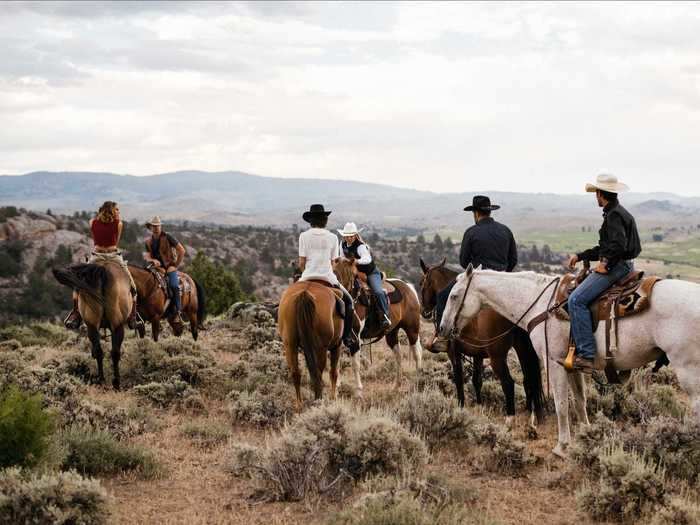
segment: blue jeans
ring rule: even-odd
[[[568,300],[568,305],[571,322],[571,330],[577,353],[581,358],[594,359],[596,355],[596,345],[593,332],[592,315],[589,307],[592,302],[615,283],[633,270],[633,261],[621,261],[607,274],[601,274],[593,272],[572,292]]]
[[[381,308],[384,314],[388,317],[389,315],[389,307],[388,298],[382,287],[382,279],[381,275],[379,271],[376,270],[370,274],[366,276],[368,285],[374,293],[378,299]]]
[[[181,312],[181,301],[178,275],[177,271],[172,271],[167,274],[168,285],[173,295],[173,300],[177,314]]]

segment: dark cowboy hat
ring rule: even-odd
[[[501,207],[498,205],[492,205],[488,196],[478,195],[474,195],[472,205],[465,207],[463,211],[490,211],[497,210]]]
[[[320,216],[328,216],[333,212],[329,211],[325,211],[323,204],[311,204],[309,211],[303,213],[302,217],[304,221],[309,222],[312,218]]]

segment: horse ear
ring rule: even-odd
[[[446,258],[445,256],[438,266],[443,267],[445,266],[446,262]]]
[[[465,271],[466,275],[469,276],[471,275],[474,269],[472,263],[469,263],[469,264]]]
[[[480,265],[474,269],[478,271],[482,270],[482,264],[478,264]]]
[[[420,264],[422,271],[424,274],[428,272],[428,268],[425,264],[422,258],[419,258]]]

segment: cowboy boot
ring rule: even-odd
[[[142,318],[138,313],[137,308],[137,300],[135,296],[133,297],[132,308],[127,319],[127,325],[131,330],[136,330],[140,333],[145,330],[145,324]]]
[[[78,331],[82,322],[82,318],[79,312],[78,307],[78,303],[77,298],[73,298],[73,308],[63,321],[64,325],[67,329],[74,330]]]

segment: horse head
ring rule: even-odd
[[[460,331],[466,324],[470,320],[478,314],[482,306],[482,300],[480,295],[473,290],[469,293],[473,281],[478,274],[481,267],[474,269],[470,263],[465,272],[457,276],[457,279],[448,299],[439,329],[439,333],[443,336],[447,336]]]
[[[354,282],[357,275],[357,270],[353,260],[340,257],[334,265],[334,272],[343,287],[351,293],[354,287]]]
[[[421,315],[428,320],[432,318],[434,310],[436,306],[438,292],[446,286],[445,270],[446,258],[436,265],[431,267],[427,266],[421,258],[420,264],[423,274],[420,283]]]

